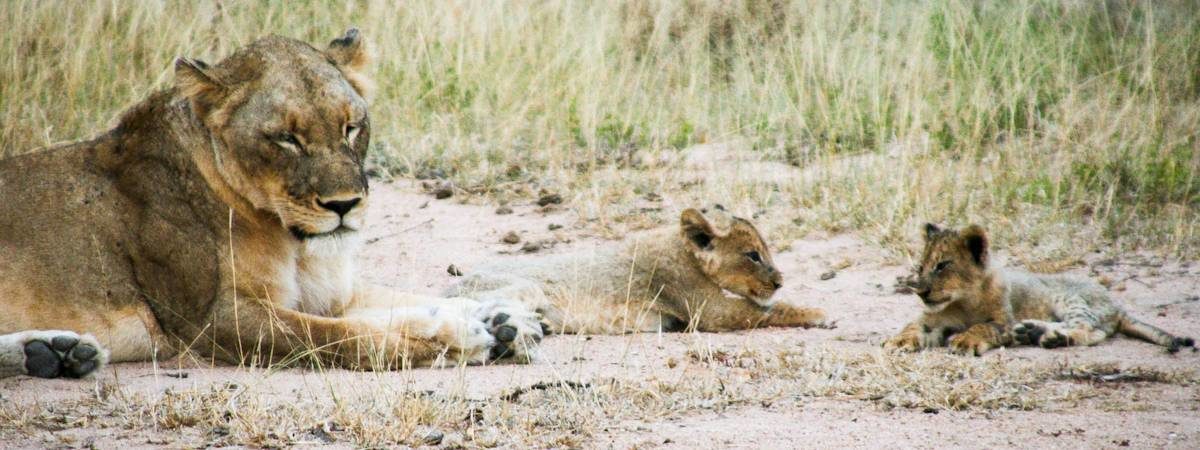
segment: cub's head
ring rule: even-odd
[[[369,83],[359,72],[366,64],[366,47],[357,29],[351,29],[321,50],[297,40],[273,36],[257,40],[213,66],[198,60],[181,58],[175,64],[176,92],[189,100],[190,107],[208,134],[205,147],[211,147],[211,163],[223,186],[213,186],[225,196],[232,195],[260,210],[278,216],[281,224],[299,240],[314,239],[357,231],[363,224],[368,188],[363,163],[368,148],[370,129],[365,92]]]
[[[688,209],[681,214],[680,224],[683,240],[702,272],[722,289],[765,306],[771,305],[770,299],[776,290],[782,286],[782,276],[775,266],[766,244],[757,229],[747,220],[730,215],[720,204],[706,210]]]
[[[977,225],[972,225],[962,230],[944,229],[932,224],[925,224],[923,228],[925,246],[919,265],[916,269],[913,287],[924,303],[928,310],[939,311],[954,302],[978,296],[987,278],[988,260],[988,241],[984,229]]]

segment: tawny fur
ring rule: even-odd
[[[947,346],[959,353],[979,355],[991,349],[1012,344],[1033,345],[1049,348],[1072,345],[1095,345],[1118,332],[1166,347],[1171,352],[1195,344],[1191,338],[1177,337],[1134,318],[1117,306],[1104,288],[1091,280],[1061,275],[1043,275],[993,268],[988,261],[989,243],[984,229],[974,224],[961,231],[942,229],[929,223],[924,229],[925,245],[913,286],[926,306],[922,315],[885,343],[885,347],[911,351],[932,347]]]
[[[449,294],[485,299],[494,298],[516,299],[542,314],[551,331],[561,333],[616,334],[620,333],[687,330],[722,331],[768,326],[806,327],[823,325],[824,314],[819,309],[803,308],[784,302],[772,302],[771,297],[782,281],[765,242],[752,224],[715,208],[703,212],[692,209],[683,212],[680,225],[666,227],[637,236],[615,248],[504,262],[477,269],[449,290]]]
[[[176,63],[176,87],[153,94],[124,113],[115,128],[92,140],[53,147],[0,161],[0,196],[6,204],[0,227],[0,334],[56,328],[95,336],[113,362],[166,358],[185,348],[229,362],[265,364],[300,360],[338,367],[380,369],[445,360],[483,361],[496,344],[482,311],[506,311],[518,319],[518,336],[541,338],[536,316],[514,303],[481,304],[465,298],[450,302],[371,287],[358,282],[353,265],[368,201],[363,162],[369,143],[370,125],[363,97],[365,50],[356,29],[320,50],[296,40],[278,37],[261,38],[214,66],[183,58]],[[1,365],[23,365],[12,348],[3,348]],[[23,367],[7,367],[1,373],[23,372]],[[14,345],[28,340],[14,338],[1,341]]]

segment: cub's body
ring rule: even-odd
[[[974,225],[960,232],[927,225],[926,244],[914,287],[927,307],[921,316],[902,330],[900,334],[885,343],[887,347],[909,350],[949,345],[956,352],[980,354],[990,349],[1011,344],[1034,345],[1050,348],[1072,345],[1095,345],[1117,332],[1163,346],[1173,353],[1181,347],[1195,345],[1191,338],[1177,337],[1133,317],[1116,306],[1106,290],[1091,280],[1061,275],[1041,275],[1012,270],[994,269],[989,266],[987,237],[982,228]]]
[[[820,310],[795,307],[786,303],[772,303],[769,298],[782,281],[758,232],[746,220],[730,217],[720,210],[702,213],[689,209],[684,214],[681,227],[666,227],[633,237],[619,247],[505,262],[482,267],[451,288],[448,294],[481,299],[515,299],[540,312],[552,332],[599,334],[687,330],[716,331],[740,330],[762,326],[819,326],[824,316]]]

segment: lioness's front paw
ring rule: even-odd
[[[913,352],[918,350],[921,348],[919,336],[911,334],[900,334],[884,342],[884,348],[888,350],[895,350],[909,352]]]
[[[107,360],[107,354],[91,334],[81,336],[75,332],[54,330],[52,331],[31,331],[26,334],[23,347],[26,373],[31,376],[43,378],[56,378],[60,377],[81,378],[92,373],[101,367]]]
[[[544,335],[540,315],[519,302],[508,300],[485,300],[480,303],[473,315],[485,323],[496,342],[490,353],[490,358],[495,359],[512,358],[521,362],[531,361],[537,347]]]
[[[460,313],[452,308],[436,308],[432,314],[436,324],[435,335],[436,339],[446,346],[447,356],[454,360],[471,365],[482,364],[487,361],[490,353],[496,344],[496,340],[485,323],[474,317]]]
[[[990,344],[974,335],[967,333],[961,333],[949,338],[948,345],[953,352],[958,354],[979,356],[990,349]]]

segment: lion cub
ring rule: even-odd
[[[1057,275],[1041,275],[991,268],[988,261],[988,240],[983,227],[974,224],[960,231],[925,224],[925,244],[914,287],[926,307],[922,315],[885,343],[885,347],[909,350],[948,345],[956,352],[979,355],[990,349],[1014,343],[1053,348],[1071,345],[1095,345],[1117,332],[1166,347],[1171,352],[1194,345],[1193,339],[1174,336],[1134,318],[1116,306],[1103,287],[1089,280]]]
[[[530,261],[508,261],[479,269],[448,290],[448,295],[471,297],[482,300],[494,298],[514,299],[541,313],[550,331],[564,333],[611,334],[638,332],[697,330],[706,331],[739,330],[765,326],[806,327],[823,325],[824,313],[819,310],[772,302],[771,297],[781,285],[782,278],[761,235],[749,221],[731,215],[718,205],[707,210],[688,209],[682,212],[679,225],[661,228],[635,237],[619,248],[550,256]]]

